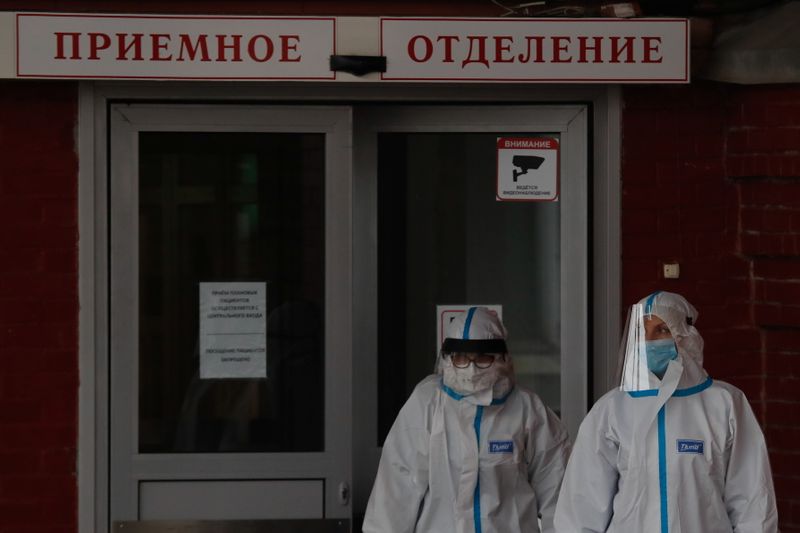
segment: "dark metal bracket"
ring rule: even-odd
[[[349,73],[357,76],[361,76],[369,73],[376,72],[385,73],[387,66],[387,60],[385,56],[369,56],[347,55],[334,55],[330,57],[330,69],[333,71],[340,71]]]

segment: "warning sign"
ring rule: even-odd
[[[497,138],[497,185],[496,200],[501,201],[557,201],[559,194],[559,145],[556,139],[548,138],[526,137],[504,138]]]

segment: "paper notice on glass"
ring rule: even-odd
[[[266,378],[266,282],[200,282],[199,287],[200,337],[200,379],[247,378]]]

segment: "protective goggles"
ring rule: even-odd
[[[496,360],[505,360],[505,353],[479,353],[457,352],[455,353],[443,353],[442,356],[446,358],[449,357],[454,367],[459,368],[466,368],[472,363],[476,367],[480,369],[485,369],[491,367]]]

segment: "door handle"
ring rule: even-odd
[[[343,481],[339,484],[338,491],[338,495],[339,503],[343,506],[347,506],[349,502],[350,495],[350,491],[349,484]]]

